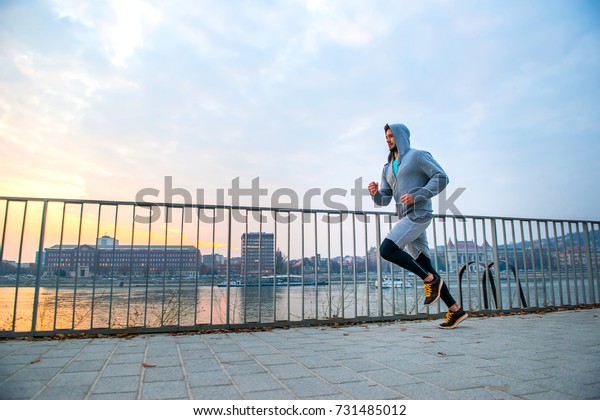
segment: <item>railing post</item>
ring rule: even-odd
[[[364,234],[365,256],[365,275],[366,297],[366,311],[367,317],[370,317],[371,312],[370,305],[370,292],[369,269],[369,252],[368,229],[368,215],[365,219],[364,228]]]
[[[231,295],[230,287],[231,265],[231,257],[232,235],[232,215],[233,209],[232,207],[228,213],[228,228],[227,251],[227,263],[226,286],[226,324],[227,328],[230,328],[230,293]]]
[[[31,328],[32,332],[36,332],[37,320],[38,306],[39,302],[41,270],[43,258],[43,253],[47,208],[48,203],[47,200],[44,200],[43,210],[42,215],[42,219],[40,231],[40,236],[38,250],[38,260],[36,266],[36,273],[35,288],[33,305],[32,322],[32,326]]]
[[[305,213],[303,211],[301,214],[301,263],[300,267],[301,283],[301,320],[304,321],[305,319],[305,258],[305,224],[304,217]]]
[[[584,221],[583,226],[583,231],[584,243],[586,255],[586,260],[588,283],[589,291],[588,296],[590,296],[589,303],[595,303],[595,291],[593,277],[593,271],[591,251],[588,223]]]
[[[378,293],[379,305],[379,316],[382,317],[383,315],[383,298],[382,283],[381,262],[380,249],[381,239],[380,222],[380,218],[377,214],[375,219],[376,223],[376,239],[377,259],[376,263],[377,271]]]
[[[343,215],[340,211],[340,271],[340,277],[339,282],[340,282],[341,304],[340,302],[341,308],[341,317],[345,319],[345,312],[344,289],[344,263],[343,240]],[[339,310],[338,315],[339,317]]]
[[[491,226],[492,240],[494,267],[494,273],[495,279],[498,283],[496,289],[496,294],[497,310],[502,310],[503,306],[502,299],[500,276],[499,258],[498,247],[498,243],[496,221],[494,218],[490,218]]]
[[[559,238],[556,224],[556,220],[552,223],[553,225],[553,231],[555,240],[556,260],[556,270],[558,274],[558,292],[559,296],[558,297],[560,302],[558,306],[563,306],[564,303],[563,298],[562,284],[561,263],[560,257]]]
[[[598,257],[599,252],[598,249],[598,243],[596,239],[596,224],[592,222],[591,225],[592,234],[593,254],[594,256],[593,263],[595,263],[595,273],[594,284],[596,285],[597,289],[600,288],[600,267]],[[599,303],[595,295],[594,302]],[[597,294],[600,295],[600,293]]]
[[[277,214],[275,211],[274,216],[274,235],[273,258],[273,267],[274,265],[273,274],[273,288],[272,292],[273,304],[273,322],[277,322],[276,310],[277,312],[277,301],[276,297],[277,285]]]
[[[319,283],[318,278],[319,274],[320,258],[318,258],[318,216],[318,212],[313,213],[315,217],[314,224],[314,235],[315,251],[314,272],[315,298],[315,320],[319,320]]]
[[[546,281],[546,273],[544,261],[544,250],[541,223],[539,220],[536,223],[537,227],[538,237],[539,247],[538,245],[540,266],[542,279],[543,301],[544,308],[548,306],[548,301]]]

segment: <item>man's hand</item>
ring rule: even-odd
[[[406,194],[401,197],[400,196],[400,201],[405,205],[411,205],[415,203],[415,200],[413,195],[411,194]]]
[[[372,197],[373,196],[377,193],[378,189],[378,183],[374,182],[372,182],[368,185],[368,189]]]

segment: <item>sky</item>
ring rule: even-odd
[[[465,189],[453,203],[463,215],[600,220],[600,196],[598,190],[600,147],[600,3],[580,0],[424,1],[343,0],[231,1],[140,0],[90,1],[68,0],[0,0],[0,196],[19,197],[71,198],[132,201],[142,196],[148,201],[168,202],[167,185],[189,191],[197,203],[200,190],[206,203],[216,203],[219,189],[225,191],[225,205],[232,202],[226,191],[237,181],[241,188],[250,188],[254,179],[267,191],[258,204],[271,205],[278,191],[295,191],[301,205],[309,189],[338,190],[336,200],[351,209],[358,207],[350,189],[379,179],[388,154],[383,131],[384,124],[402,122],[411,130],[411,147],[431,152],[450,177],[446,195]],[[367,197],[357,204],[368,211],[375,208]],[[310,203],[317,208],[323,206],[318,197]],[[148,198],[148,188],[161,192]]]

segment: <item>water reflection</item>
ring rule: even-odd
[[[428,313],[422,304],[423,298],[421,281],[410,287],[378,290],[370,280],[360,282],[346,281],[317,286],[271,286],[222,288],[215,284],[195,285],[158,283],[113,285],[70,287],[42,287],[39,291],[36,327],[37,331],[107,329],[116,330],[129,328],[210,325],[221,326],[286,321],[351,319],[357,317],[391,316],[401,314]],[[31,331],[35,287],[0,287],[0,331]],[[565,302],[575,303],[577,290],[574,282],[550,282],[527,285],[526,295],[530,306],[560,305],[559,297]],[[470,310],[483,309],[481,292],[474,281],[471,285],[463,284],[463,305]],[[501,288],[503,308],[520,307],[516,282],[504,283]],[[451,293],[457,298],[456,282],[450,282]],[[435,305],[429,309],[434,314],[439,308]],[[438,310],[446,311],[442,303]]]

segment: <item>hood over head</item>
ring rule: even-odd
[[[403,124],[397,123],[399,124],[386,124],[384,131],[385,133],[389,127],[394,136],[399,157],[400,161],[402,158],[410,148],[410,132],[408,128]],[[393,153],[389,153],[388,162],[393,160]]]

